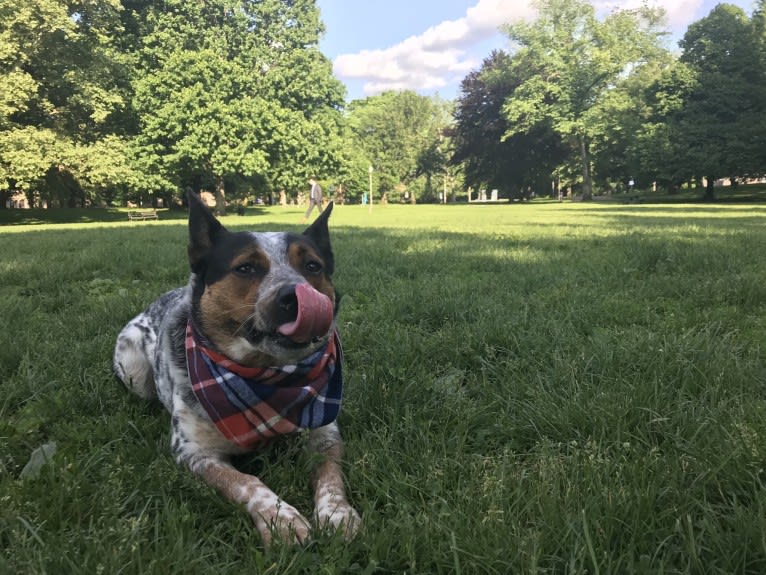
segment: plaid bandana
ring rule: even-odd
[[[201,345],[201,338],[190,320],[187,325],[185,344],[188,370],[194,393],[219,431],[228,439],[241,447],[248,448],[272,438],[326,425],[335,420],[340,408],[342,393],[342,352],[337,331],[326,346],[294,365],[265,368],[250,368],[239,365],[218,353]]]

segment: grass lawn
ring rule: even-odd
[[[382,207],[339,206],[331,219],[337,264],[336,285],[344,295],[339,322],[347,360],[347,393],[339,422],[347,444],[345,466],[352,502],[363,516],[364,530],[351,544],[325,533],[303,546],[262,548],[248,516],[175,464],[169,454],[169,417],[162,408],[129,394],[109,372],[114,339],[125,322],[161,293],[187,281],[184,220],[0,226],[0,573],[98,574],[238,573],[766,573],[766,207],[755,205],[640,205],[531,203],[523,205]],[[240,463],[305,513],[311,512],[307,457],[295,442],[244,459]],[[223,218],[232,229],[301,229],[299,208],[266,208],[251,216]],[[55,442],[55,454],[39,469],[23,471],[34,450]]]

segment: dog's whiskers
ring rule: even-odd
[[[255,317],[255,312],[253,312],[244,319],[237,328],[231,336],[235,336],[242,331],[246,331],[247,324],[252,321]],[[250,307],[249,305],[245,307]]]

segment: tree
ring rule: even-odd
[[[373,166],[381,193],[386,194],[405,189],[409,192],[411,201],[415,201],[416,191],[413,185],[421,174],[426,179],[441,167],[429,162],[435,158],[429,155],[429,149],[433,150],[443,136],[443,131],[449,120],[443,103],[439,100],[421,96],[411,91],[391,92],[351,102],[348,108],[348,119],[350,128],[366,154],[369,164]]]
[[[141,119],[137,151],[143,162],[164,176],[156,183],[162,186],[211,180],[215,190],[217,212],[225,212],[225,182],[244,177],[271,189],[304,185],[307,176],[334,169],[338,164],[339,110],[343,95],[342,86],[332,77],[329,63],[316,48],[322,27],[314,0],[215,0],[203,3],[168,0],[163,6],[143,5],[144,19],[151,23],[139,44],[138,62],[143,71],[134,83],[136,94],[135,104]],[[140,18],[131,15],[132,28],[141,30]]]
[[[683,51],[680,60],[694,73],[694,83],[690,86],[682,112],[674,118],[673,130],[684,144],[685,153],[683,157],[687,167],[697,175],[707,177],[705,199],[714,199],[714,180],[723,177],[738,177],[762,174],[764,170],[763,139],[763,119],[766,112],[764,72],[762,56],[759,50],[757,29],[740,8],[729,4],[719,4],[704,18],[690,25],[680,44]]]
[[[697,174],[687,158],[688,149],[685,130],[680,121],[690,95],[696,88],[697,80],[694,71],[684,63],[674,60],[660,70],[656,78],[646,81],[640,88],[643,93],[641,100],[644,105],[643,113],[636,115],[639,123],[634,126],[634,140],[630,150],[638,178],[651,179],[672,192],[683,183],[691,180]],[[626,125],[627,121],[622,119],[622,125]]]
[[[34,0],[27,2],[0,0],[0,78],[5,86],[13,87],[0,94],[0,189],[25,190],[34,204],[33,190],[40,190],[65,205],[94,198],[84,190],[93,189],[89,178],[100,160],[99,149],[119,150],[111,136],[128,110],[127,77],[116,55],[113,38],[119,27],[118,12],[121,6],[117,0],[70,1]],[[57,189],[43,184],[57,181],[50,174],[60,174],[73,184]],[[112,155],[111,160],[124,168],[127,162],[125,155]],[[105,185],[102,172],[99,185]],[[5,206],[4,196],[0,205]]]
[[[660,142],[663,132],[660,125],[672,110],[671,101],[680,104],[684,101],[667,94],[669,100],[657,99],[652,87],[667,86],[671,78],[676,78],[670,72],[679,68],[677,61],[669,52],[635,69],[606,94],[597,114],[593,115],[592,137],[590,148],[593,161],[594,180],[611,189],[626,189],[629,181],[634,179],[636,187],[647,187],[653,182],[668,184],[673,179],[661,174],[661,164],[656,164],[657,154],[667,153],[672,143],[672,137],[666,142]]]
[[[520,62],[504,51],[494,51],[483,63],[480,69],[472,72],[462,81],[460,93],[455,110],[454,152],[451,158],[452,165],[461,165],[464,172],[466,185],[476,188],[496,188],[514,196],[522,195],[527,187],[539,189],[543,182],[548,182],[556,167],[565,160],[568,150],[557,133],[553,131],[548,123],[541,122],[525,132],[504,138],[511,127],[502,109],[506,101],[521,84],[526,72]]]
[[[751,18],[752,26],[758,53],[757,81],[760,86],[766,86],[766,0],[759,0]],[[766,90],[762,89],[757,93],[760,97],[757,106],[762,112],[752,127],[759,136],[754,143],[755,149],[760,151],[757,157],[756,171],[753,175],[763,177],[766,173],[766,137]]]
[[[346,121],[342,135],[341,154],[341,161],[336,174],[335,182],[342,187],[344,201],[361,201],[362,196],[368,191],[370,176],[369,171],[371,161],[366,151],[360,146],[356,137]],[[377,182],[379,173],[375,171],[373,175]]]
[[[528,132],[545,121],[564,138],[570,140],[578,150],[583,177],[583,199],[591,199],[592,185],[590,147],[606,97],[621,80],[659,52],[661,12],[644,7],[639,9],[615,11],[601,21],[597,20],[593,6],[582,0],[542,0],[538,3],[539,17],[534,23],[519,23],[504,27],[507,35],[519,48],[515,57],[524,61],[533,74],[527,76],[505,103],[504,112],[510,125],[505,137]]]

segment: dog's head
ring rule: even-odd
[[[218,351],[239,364],[250,366],[276,366],[294,363],[312,353],[324,345],[333,332],[336,307],[336,293],[331,280],[334,269],[334,259],[329,238],[328,221],[333,206],[332,202],[303,234],[280,232],[231,232],[225,229],[196,195],[189,192],[189,222],[190,240],[188,252],[192,273],[192,317],[200,332]]]

